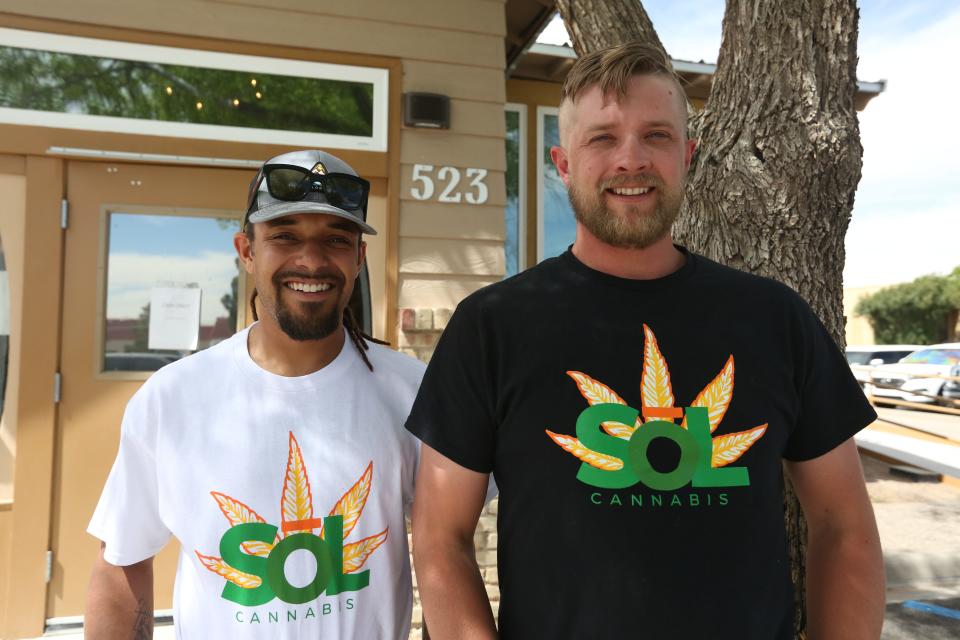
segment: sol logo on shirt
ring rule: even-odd
[[[325,591],[329,597],[346,591],[357,591],[369,585],[369,570],[349,575],[343,573],[343,516],[331,516],[323,519],[324,539],[311,533],[296,533],[284,538],[274,545],[266,558],[241,552],[241,545],[253,541],[269,544],[276,539],[277,527],[266,523],[246,523],[233,526],[221,537],[220,550],[223,561],[233,568],[260,579],[261,585],[252,589],[227,581],[221,597],[245,606],[257,606],[271,601],[276,597],[289,604],[301,604],[314,600]],[[296,587],[286,579],[284,568],[289,554],[302,549],[308,551],[316,559],[316,575],[310,583],[302,587]]]
[[[342,496],[323,519],[314,517],[313,493],[301,450],[295,436],[290,431],[288,456],[281,497],[281,527],[270,524],[248,505],[223,493],[212,491],[211,495],[231,525],[219,541],[220,558],[194,551],[203,567],[227,580],[222,592],[223,598],[244,606],[258,606],[278,598],[287,604],[302,604],[316,599],[324,592],[329,596],[350,591],[358,591],[370,585],[370,570],[360,571],[369,558],[387,539],[388,529],[353,542],[344,542],[359,522],[372,489],[373,462],[369,463],[360,477]],[[298,587],[288,581],[285,574],[285,564],[290,555],[299,550],[306,550],[316,560],[316,573],[308,584]]]
[[[713,448],[707,407],[687,407],[685,427],[663,420],[652,420],[635,429],[628,440],[609,435],[598,428],[604,422],[614,422],[624,424],[634,424],[640,414],[637,410],[622,404],[598,404],[584,410],[577,419],[576,428],[578,438],[583,445],[602,454],[623,460],[622,469],[606,470],[584,462],[577,475],[577,479],[592,486],[610,489],[619,489],[629,487],[640,482],[653,489],[664,491],[675,490],[690,483],[694,487],[725,487],[750,485],[748,469],[744,467],[712,467]],[[665,438],[674,442],[681,451],[677,465],[672,471],[662,472],[654,469],[647,456],[649,446],[655,438]]]
[[[641,483],[654,490],[671,491],[690,484],[694,487],[717,487],[748,486],[750,482],[747,467],[729,467],[763,437],[769,425],[763,424],[753,428],[714,436],[731,403],[734,387],[734,359],[732,353],[719,372],[702,390],[685,410],[676,406],[669,368],[652,329],[644,323],[644,356],[640,384],[644,420],[638,419],[641,412],[628,406],[626,401],[610,387],[580,371],[566,371],[590,406],[579,415],[576,424],[576,437],[546,430],[546,435],[564,450],[583,461],[576,478],[590,486],[608,489],[622,489]],[[651,444],[657,437],[674,441],[680,451],[679,460],[672,471],[659,471],[651,465],[647,454]]]

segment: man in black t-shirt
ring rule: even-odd
[[[633,43],[580,57],[565,82],[560,112],[561,145],[550,150],[577,216],[577,237],[570,250],[512,278],[478,291],[461,303],[440,340],[406,426],[424,442],[413,515],[414,556],[425,619],[434,640],[494,639],[498,633],[474,556],[473,537],[491,472],[501,490],[498,517],[499,637],[506,639],[609,638],[783,640],[793,638],[793,592],[783,519],[783,460],[807,517],[808,634],[811,638],[876,639],[883,619],[884,579],[878,535],[852,436],[876,418],[827,331],[802,299],[782,284],[724,267],[673,244],[669,230],[679,209],[695,142],[687,139],[685,96],[661,52]]]

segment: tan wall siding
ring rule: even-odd
[[[208,0],[168,0],[162,3],[109,0],[86,0],[81,3],[70,0],[5,0],[3,10],[14,14],[106,26],[249,42],[431,61],[438,60],[471,66],[503,68],[503,33],[470,32],[441,26],[438,18],[433,26],[424,26],[408,18],[402,22],[379,20],[380,12],[398,3],[387,0],[360,0],[352,3],[353,9],[362,8],[363,16],[356,16],[340,10],[343,4],[321,3],[326,13],[304,11],[302,5],[293,16],[288,8],[262,4],[233,6]],[[465,15],[503,10],[495,2],[445,1],[418,2],[424,11],[441,10],[437,16],[459,10]]]
[[[438,276],[429,274],[404,274],[401,280],[398,306],[402,309],[420,308],[435,309],[453,309],[465,297],[483,287],[498,281],[499,277],[480,276],[466,277],[462,276],[454,278],[447,275]]]
[[[406,237],[451,238],[503,241],[505,233],[503,204],[491,204],[474,206],[465,212],[462,207],[452,211],[450,207],[443,203],[406,201],[404,205],[404,214],[400,222],[400,235]]]

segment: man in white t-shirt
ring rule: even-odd
[[[255,284],[260,320],[226,341],[158,370],[130,400],[123,419],[119,452],[88,530],[102,542],[88,592],[85,622],[87,638],[139,638],[152,636],[153,588],[152,559],[174,535],[181,546],[174,597],[176,637],[187,640],[229,638],[352,638],[363,640],[407,638],[413,596],[404,517],[412,498],[419,444],[403,427],[423,372],[422,363],[365,339],[347,306],[366,253],[362,235],[376,233],[365,221],[369,184],[338,158],[318,150],[286,153],[265,163],[252,184],[245,228],[234,240],[240,261]]]

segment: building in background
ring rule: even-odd
[[[195,348],[210,346],[250,322],[250,286],[234,260],[231,239],[242,218],[248,184],[262,160],[292,149],[314,147],[337,153],[372,183],[369,219],[380,235],[368,238],[367,273],[355,307],[373,333],[426,360],[453,309],[465,295],[560,252],[573,240],[573,223],[562,186],[549,160],[549,146],[556,143],[560,85],[575,57],[569,48],[533,43],[554,12],[551,3],[537,0],[429,0],[413,3],[368,0],[332,5],[276,0],[268,5],[247,0],[170,0],[166,3],[46,0],[7,0],[0,11],[0,530],[0,638],[38,636],[46,626],[78,624],[97,543],[84,531],[116,452],[121,414],[128,399],[155,369],[194,350],[186,343],[156,347],[149,326],[163,319],[155,307],[163,290],[198,300]],[[494,504],[481,522],[478,544],[490,592],[496,600]],[[707,97],[714,65],[674,61],[696,106]],[[169,609],[175,553],[167,548],[157,560],[157,610]],[[860,84],[858,109],[883,85]]]

